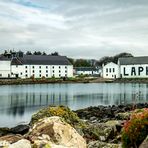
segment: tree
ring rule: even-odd
[[[55,52],[50,54],[53,56],[59,56],[59,53],[57,52]]]
[[[41,55],[43,54],[39,51],[36,51],[32,54],[37,55]]]
[[[106,56],[101,58],[97,63],[97,65],[102,66],[102,64],[106,64],[110,62],[113,62],[117,64],[119,58],[126,57],[132,57],[134,56],[130,53],[123,52],[123,53],[118,54],[112,57]]]
[[[28,52],[27,50],[26,55],[32,55],[32,54],[29,50]]]
[[[74,67],[91,67],[91,65],[87,60],[83,59],[77,59],[74,63]]]

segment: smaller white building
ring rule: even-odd
[[[88,67],[75,67],[74,69],[74,73],[77,75],[99,75],[101,73],[101,69],[100,68]]]
[[[103,65],[103,67],[102,74],[103,78],[109,78],[114,79],[119,78],[120,74],[119,76],[119,66],[116,64],[112,62],[109,63],[105,65]]]

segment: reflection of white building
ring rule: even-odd
[[[116,64],[112,62],[105,65],[103,65],[103,72],[102,74],[104,78],[148,78],[148,57],[127,57],[125,58],[119,58],[118,63],[119,64]]]
[[[38,78],[44,77],[48,78],[53,77],[59,78],[57,77],[73,77],[73,65],[68,61],[67,57],[63,56],[59,56],[43,55],[24,55],[23,53],[18,56],[10,57],[12,58],[8,57],[1,56],[0,59],[0,77],[3,78],[14,77],[25,78],[29,78],[33,76],[33,77]]]
[[[112,79],[117,78],[119,78],[119,66],[116,64],[112,62],[109,63],[105,65],[103,65],[103,71],[102,72],[103,78],[114,78]]]

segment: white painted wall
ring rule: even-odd
[[[11,66],[11,61],[0,61],[0,78],[6,78],[10,76],[11,76],[11,68],[10,64]]]
[[[87,75],[92,75],[99,74],[99,71],[93,71],[89,70],[91,71],[76,71],[76,75],[82,75],[80,74]]]
[[[54,76],[55,78],[66,77],[73,77],[73,66],[71,65],[17,65],[19,66],[15,65],[12,65],[12,71],[13,75],[14,75],[18,74],[18,77],[23,78],[29,78],[34,75],[35,78],[41,78],[43,77],[50,78]]]
[[[143,64],[141,65],[121,65],[120,68],[120,73],[121,73],[120,77],[123,78],[148,78],[148,64]]]
[[[103,72],[102,70],[103,75],[102,73],[103,78],[110,78],[114,79],[115,78],[119,78],[120,75],[118,74],[120,74],[119,67],[118,65],[112,62],[109,63],[105,65],[103,65]]]

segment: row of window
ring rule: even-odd
[[[32,69],[32,73],[35,73],[34,69],[33,71]],[[26,70],[25,72],[27,73],[29,71]],[[53,70],[52,72],[54,73],[56,71]],[[39,70],[39,73],[41,73],[41,70]],[[48,70],[46,70],[46,73],[48,73]],[[65,73],[67,73],[67,70],[65,70]],[[61,73],[60,69],[59,72],[60,73]]]
[[[115,72],[115,68],[106,68],[106,72]]]
[[[49,77],[48,73],[47,75],[46,73],[46,77]],[[24,75],[27,77],[28,77],[28,74]],[[41,73],[39,76],[40,77],[42,77]],[[56,75],[53,74],[52,76],[54,77]],[[61,74],[59,74],[59,77],[61,77]],[[67,74],[65,74],[65,77],[67,77]]]
[[[35,67],[36,66],[32,66],[33,70]],[[56,66],[52,66],[53,70],[55,67]],[[25,66],[25,68],[28,68],[28,66]],[[48,66],[46,66],[46,69],[48,69]],[[67,69],[67,66],[65,66],[65,69]],[[59,70],[61,67],[62,66],[59,66]],[[38,67],[41,69],[41,66]],[[16,66],[17,68],[17,65]]]

